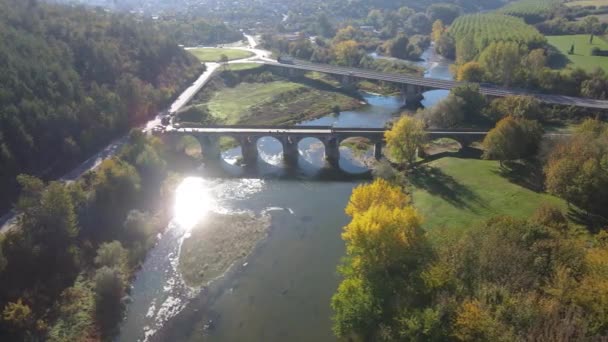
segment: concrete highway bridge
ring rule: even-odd
[[[388,82],[403,85],[402,91],[406,104],[411,105],[418,104],[423,97],[422,93],[426,91],[440,89],[449,90],[455,87],[467,83],[457,81],[427,78],[418,76],[379,72],[370,70],[312,63],[295,60],[293,62],[287,63],[282,63],[263,61],[261,63],[274,67],[286,68],[292,77],[307,71],[312,71],[341,76],[343,83],[349,83],[354,81],[354,79],[365,79]],[[480,92],[485,95],[493,97],[502,97],[514,95],[523,95],[535,97],[544,103],[588,108],[608,110],[608,101],[558,95],[535,93],[526,90],[512,89],[489,85],[482,85],[480,87]]]
[[[263,137],[272,137],[281,142],[283,149],[283,160],[287,166],[297,166],[299,153],[298,148],[299,141],[305,138],[317,138],[323,143],[325,150],[325,158],[332,167],[339,167],[340,153],[339,149],[340,143],[349,138],[366,138],[374,147],[374,157],[379,160],[382,155],[382,149],[384,145],[384,128],[340,128],[329,126],[217,126],[195,127],[179,127],[168,126],[165,131],[159,134],[167,138],[180,138],[184,136],[192,136],[199,141],[205,159],[220,159],[219,138],[225,136],[234,138],[239,144],[241,148],[244,162],[248,165],[254,164],[258,158],[257,140]],[[469,145],[473,142],[482,140],[488,132],[482,131],[456,130],[429,130],[428,135],[431,140],[442,138],[450,138],[459,142],[463,147]]]

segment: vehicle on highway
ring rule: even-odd
[[[286,64],[294,64],[294,59],[292,57],[286,56],[279,56],[277,60],[279,63]]]

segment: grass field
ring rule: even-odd
[[[227,56],[229,60],[233,60],[247,58],[254,55],[250,52],[236,49],[214,48],[195,48],[193,49],[187,50],[196,57],[203,62],[219,62],[223,54]]]
[[[510,215],[515,217],[524,218],[530,216],[542,203],[551,203],[565,209],[567,204],[562,200],[550,195],[533,191],[516,183],[523,181],[524,177],[502,174],[498,162],[474,159],[463,159],[451,157],[446,157],[432,162],[408,178],[413,185],[413,196],[414,204],[424,216],[424,226],[430,231],[437,229],[444,231],[442,227],[454,233],[459,233],[487,219],[497,215]],[[509,180],[510,176],[513,182]]]
[[[596,56],[591,56],[591,49],[594,47],[598,47],[605,50],[608,50],[608,42],[599,37],[595,37],[593,44],[589,44],[589,35],[565,35],[563,36],[547,36],[548,42],[563,54],[570,62],[567,66],[574,67],[580,67],[588,71],[594,70],[595,68],[600,67],[608,72],[608,57]],[[568,51],[574,42],[575,48],[575,53],[572,55],[568,55]]]
[[[320,81],[310,79],[304,83],[298,83],[287,81],[276,81],[264,83],[250,83],[244,82],[232,87],[224,87],[210,94],[208,100],[198,105],[207,106],[211,114],[226,124],[246,123],[251,124],[286,124],[314,118],[331,113],[334,106],[338,106],[343,110],[348,110],[361,106],[360,100],[345,94],[328,84]]]
[[[572,1],[564,4],[571,7],[578,6],[584,7],[589,6],[594,6],[598,7],[603,6],[608,6],[608,0],[581,0],[579,1]]]
[[[227,70],[236,71],[251,70],[259,68],[263,66],[263,64],[255,63],[236,63],[226,66]]]
[[[227,124],[236,124],[241,118],[242,114],[250,110],[253,106],[272,101],[274,97],[295,90],[300,89],[304,86],[296,83],[284,81],[276,81],[267,83],[242,83],[232,88],[226,88],[219,92],[216,92],[208,103],[208,107],[212,115],[222,120]]]

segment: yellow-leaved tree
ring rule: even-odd
[[[358,214],[366,212],[371,207],[375,205],[382,205],[391,208],[402,208],[409,204],[410,200],[409,196],[403,192],[400,188],[392,185],[387,181],[383,179],[376,179],[372,184],[358,185],[353,191],[345,210],[346,214],[352,217]]]
[[[442,20],[438,19],[433,23],[432,28],[432,39],[435,43],[436,42],[440,39],[441,36],[446,30]]]
[[[410,198],[399,188],[380,178],[370,184],[362,185],[355,188],[346,209],[346,213],[353,218],[344,229],[342,237],[346,244],[347,256],[339,271],[345,277],[332,299],[334,333],[341,338],[354,335],[363,340],[375,340],[374,335],[379,324],[384,324],[384,318],[395,316],[396,305],[385,305],[391,303],[406,305],[420,296],[423,290],[418,284],[422,284],[421,273],[429,259],[429,251],[425,233],[421,226],[422,218],[410,204]]]
[[[421,217],[413,207],[397,207],[390,205],[374,205],[364,212],[354,216],[352,220],[344,229],[342,237],[346,243],[348,255],[353,258],[353,266],[355,273],[362,273],[368,275],[378,272],[391,272],[399,270],[405,271],[401,275],[406,274],[412,271],[412,266],[420,262],[419,256],[424,246],[424,232],[421,226]]]
[[[403,116],[398,120],[396,121],[391,129],[385,132],[385,139],[391,156],[399,163],[412,164],[416,159],[416,151],[426,141],[427,135],[423,121],[409,116]]]

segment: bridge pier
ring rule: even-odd
[[[306,71],[304,70],[296,69],[292,68],[288,68],[287,71],[287,76],[290,78],[295,78],[302,77],[305,75]]]
[[[407,84],[401,87],[401,96],[403,99],[405,107],[406,106],[409,108],[416,108],[421,106],[421,101],[423,98],[422,92],[422,88],[419,86],[411,84]]]
[[[197,138],[201,147],[202,156],[204,160],[211,161],[215,161],[221,159],[221,152],[219,146],[218,141],[216,137],[212,137],[205,135],[198,135]]]
[[[376,160],[380,160],[382,157],[382,153],[383,143],[381,142],[376,142],[374,145],[374,157]]]
[[[336,137],[332,136],[323,141],[325,149],[325,158],[331,167],[339,168],[339,162],[340,156],[338,139]]]
[[[257,139],[250,136],[246,137],[240,139],[241,150],[242,152],[243,160],[246,165],[254,165],[257,161],[258,158]]]
[[[298,147],[298,139],[291,136],[288,136],[281,139],[283,147],[283,160],[286,166],[291,168],[292,167],[297,167],[299,154]]]
[[[354,77],[347,75],[342,75],[341,80],[341,85],[344,87],[350,87],[354,85],[355,84],[355,80]]]

